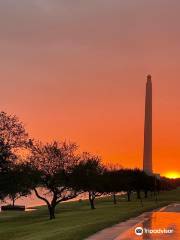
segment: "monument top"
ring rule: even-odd
[[[150,74],[148,75],[147,76],[147,80],[151,80],[152,76]]]

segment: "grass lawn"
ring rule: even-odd
[[[38,210],[33,212],[0,212],[0,240],[79,240],[84,239],[90,235],[104,228],[125,220],[131,217],[136,216],[145,211],[162,206],[167,205],[168,203],[180,201],[180,189],[161,193],[158,197],[158,202],[156,203],[154,199],[150,198],[146,200],[143,199],[143,208],[140,203],[135,197],[132,202],[128,202],[122,197],[118,197],[118,204],[114,206],[110,198],[97,199],[96,204],[96,210],[90,210],[89,208],[88,201],[76,202],[63,203],[58,206],[56,210],[56,219],[52,221],[48,220],[47,207],[38,207]]]

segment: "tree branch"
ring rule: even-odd
[[[60,199],[57,201],[56,200],[56,205],[61,202],[63,201],[67,201],[72,199],[78,196],[78,194],[76,194],[66,197],[64,197]]]
[[[50,205],[49,201],[45,198],[39,195],[38,190],[37,192],[36,188],[34,188],[34,191],[37,197],[45,202],[46,202],[46,203],[49,207]]]

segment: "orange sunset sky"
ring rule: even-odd
[[[144,104],[146,75],[152,74],[153,82],[153,170],[162,174],[169,172],[180,172],[180,41],[180,0],[121,0],[75,0],[5,0],[0,2],[0,109],[15,114],[25,123],[27,129],[32,137],[45,141],[56,139],[69,139],[78,143],[83,151],[90,151],[101,155],[105,162],[118,163],[125,167],[142,167],[143,145]]]

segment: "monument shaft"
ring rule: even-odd
[[[153,171],[152,170],[152,84],[151,77],[149,74],[147,78],[146,89],[145,108],[145,115],[144,134],[144,145],[143,164],[143,169],[146,173],[151,175]]]

